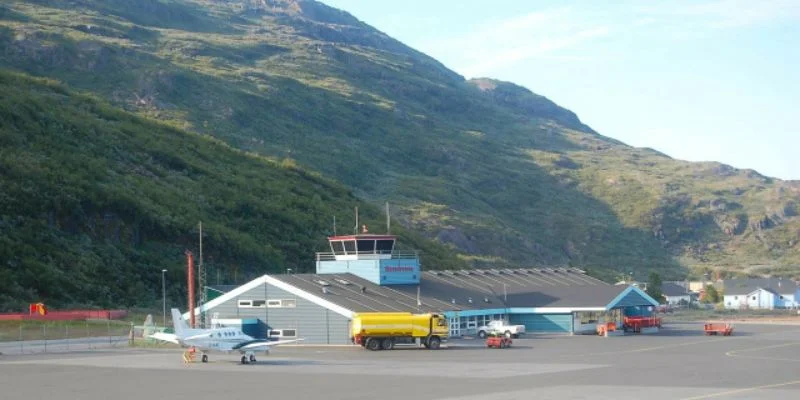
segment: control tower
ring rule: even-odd
[[[395,251],[396,236],[387,234],[364,234],[333,236],[327,238],[332,251],[317,253],[316,258],[316,274],[350,273],[380,285],[407,284],[419,284],[420,278],[420,270],[419,255],[417,251]]]

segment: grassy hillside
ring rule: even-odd
[[[218,272],[223,282],[242,281],[257,274],[282,272],[288,267],[296,271],[313,270],[314,251],[325,250],[325,235],[331,234],[332,217],[338,216],[340,234],[352,219],[354,206],[360,206],[360,219],[376,228],[383,218],[377,209],[361,203],[344,187],[298,168],[292,162],[271,160],[237,150],[212,138],[191,134],[120,111],[92,97],[76,94],[51,81],[0,71],[0,205],[0,310],[22,309],[25,302],[45,300],[54,305],[94,304],[112,306],[157,304],[161,293],[161,268],[169,269],[169,278],[172,296],[177,300],[185,281],[184,250],[191,249],[197,254],[198,220],[203,222],[204,254],[210,282],[216,282]],[[441,247],[399,228],[392,231],[400,235],[404,246],[423,250],[423,261],[429,268],[461,266],[461,262]]]
[[[101,97],[114,106],[195,133],[213,136],[235,148],[305,166],[348,186],[359,197],[378,204],[391,200],[395,220],[448,246],[471,265],[575,265],[609,276],[632,272],[643,279],[651,269],[673,278],[704,268],[746,271],[798,273],[800,229],[798,185],[715,164],[695,164],[676,161],[647,149],[636,149],[592,131],[569,111],[519,86],[489,79],[465,80],[429,57],[403,45],[346,13],[313,1],[287,0],[145,0],[134,2],[119,0],[16,0],[0,9],[0,65],[32,74],[54,78]]]

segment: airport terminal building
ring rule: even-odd
[[[362,312],[431,312],[448,316],[451,337],[475,335],[479,327],[493,320],[506,320],[513,324],[524,324],[528,333],[575,333],[594,332],[598,321],[622,323],[623,316],[647,314],[658,303],[637,287],[610,285],[573,268],[543,268],[431,271],[421,271],[417,252],[394,250],[395,236],[362,234],[330,237],[331,252],[317,253],[315,274],[264,275],[238,287],[211,287],[221,294],[195,310],[196,317],[204,313],[207,320],[224,325],[239,325],[254,336],[284,338],[303,337],[308,344],[350,344],[349,324],[354,314]]]

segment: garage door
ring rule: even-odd
[[[511,324],[525,325],[526,331],[530,333],[541,332],[572,332],[572,325],[573,321],[572,314],[511,314],[510,318]]]

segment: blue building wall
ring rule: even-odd
[[[317,274],[350,273],[380,285],[381,269],[379,260],[350,260],[348,261],[317,261]]]
[[[419,260],[415,258],[402,258],[398,259],[358,260],[317,261],[317,274],[350,273],[380,285],[407,284],[418,284],[420,281],[420,271]]]
[[[511,324],[518,325],[525,325],[526,329],[526,333],[549,332],[560,332],[569,333],[573,331],[573,317],[570,312],[569,314],[510,314],[510,320]]]
[[[390,259],[380,260],[380,280],[379,284],[383,285],[402,284],[418,284],[420,281],[420,273],[419,260],[414,258],[408,258],[404,259]]]

